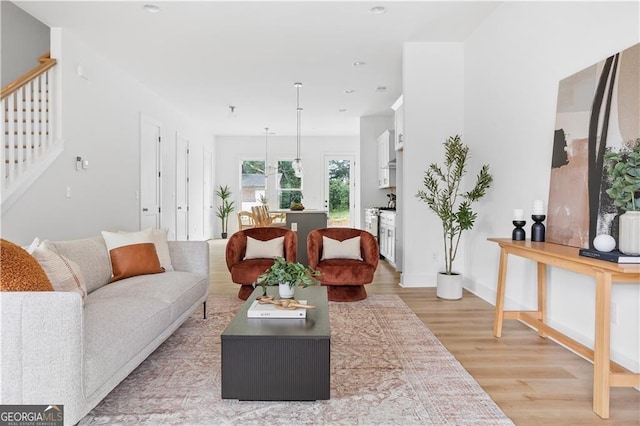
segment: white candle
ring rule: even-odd
[[[519,221],[524,220],[524,210],[522,209],[514,209],[513,217],[514,215],[514,220]]]
[[[535,200],[533,206],[533,215],[544,215],[544,210],[543,201],[541,200]]]

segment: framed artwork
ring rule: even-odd
[[[617,209],[605,191],[609,186],[604,165],[605,152],[630,150],[634,145],[640,143],[640,44],[637,44],[560,81],[559,86],[552,158],[550,186],[547,216],[547,241],[577,247],[592,247],[593,238],[601,234],[612,235],[617,241]]]

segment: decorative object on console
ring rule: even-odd
[[[512,233],[512,240],[520,241],[524,241],[526,238],[526,233],[523,228],[526,223],[524,219],[524,209],[514,209],[513,220],[512,222],[515,227]]]
[[[619,217],[619,229],[618,248],[624,254],[636,256],[640,255],[640,139],[637,139],[633,148],[629,151],[610,152],[605,155],[607,173],[611,179],[611,186],[606,192],[620,211],[625,211]]]
[[[300,286],[304,288],[309,286],[318,284],[320,282],[316,279],[321,273],[313,269],[298,262],[290,262],[279,256],[270,268],[256,279],[256,284],[262,286],[266,295],[266,286],[279,285],[280,298],[292,298],[295,291],[295,287]]]
[[[544,212],[544,205],[542,200],[534,200],[532,219],[534,222],[531,229],[532,234],[531,237],[531,241],[538,242],[545,242],[545,226],[541,223],[545,220],[546,216]]]
[[[526,221],[522,220],[513,220],[512,222],[515,228],[513,229],[512,234],[512,240],[521,241],[527,240],[526,239],[526,233],[524,229],[522,228],[526,225]]]
[[[216,211],[216,216],[221,219],[221,235],[222,239],[227,238],[228,224],[228,220],[230,215],[234,210],[234,201],[230,200],[231,194],[230,188],[226,184],[225,186],[219,185],[215,192],[216,196],[217,196],[222,200]]]
[[[609,235],[605,234],[602,234],[593,239],[593,245],[596,250],[600,252],[610,252],[615,249],[616,245],[615,239]]]
[[[637,89],[640,76],[638,61],[640,53],[640,43],[629,48],[560,81],[559,87],[548,206],[547,241],[577,247],[589,247],[594,237],[601,233],[610,234],[620,242],[616,220],[617,208],[605,194],[609,184],[604,168],[604,157],[607,152],[631,148],[640,136],[640,130],[637,124],[640,113],[640,94]]]
[[[290,209],[294,211],[303,211],[305,208],[301,200],[302,200],[303,196],[301,192],[293,192],[291,196],[291,200]]]
[[[297,123],[296,140],[297,152],[296,157],[293,161],[292,165],[296,177],[302,177],[303,171],[303,167],[300,153],[301,143],[301,117],[303,109],[300,106],[300,88],[303,84],[299,82],[293,83],[296,88],[296,100]]]
[[[445,271],[438,273],[438,281],[442,275],[458,275],[455,291],[444,288],[452,285],[449,280],[441,285],[439,280],[437,288],[438,297],[450,299],[460,299],[462,295],[462,275],[453,272],[452,266],[456,256],[461,235],[463,231],[472,229],[477,215],[471,208],[472,203],[477,201],[484,196],[493,179],[489,171],[489,165],[483,165],[477,177],[473,189],[467,192],[462,192],[460,185],[467,172],[466,167],[469,156],[469,147],[463,144],[459,135],[455,135],[448,138],[444,144],[445,150],[445,170],[435,163],[431,163],[424,175],[423,183],[426,189],[418,191],[416,197],[425,202],[430,209],[440,218],[444,232],[445,258]]]
[[[628,256],[621,252],[617,250],[612,251],[608,252],[604,252],[592,249],[582,248],[579,251],[579,255],[596,259],[603,260],[616,263],[633,264],[640,263],[640,256]]]

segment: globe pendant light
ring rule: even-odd
[[[300,88],[302,85],[302,83],[297,82],[293,85],[296,87],[297,97],[297,137],[296,141],[297,145],[297,153],[296,157],[293,161],[292,166],[296,177],[301,178],[303,173],[303,169],[301,157],[300,153],[301,139],[301,119],[302,109],[300,106]]]

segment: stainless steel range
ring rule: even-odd
[[[379,216],[380,208],[368,208],[364,210],[364,229],[373,235],[379,243]]]

